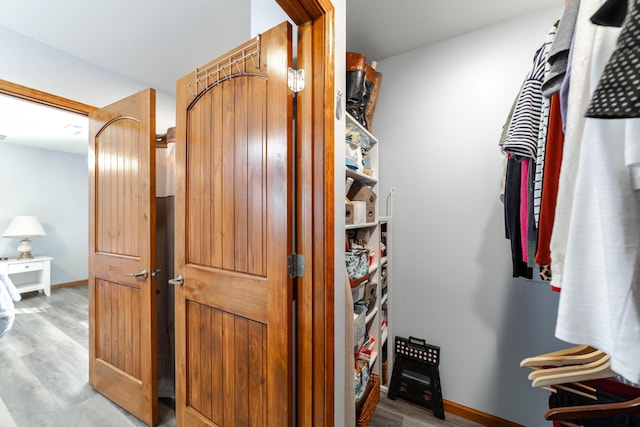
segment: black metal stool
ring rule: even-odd
[[[424,407],[433,411],[435,417],[445,420],[440,380],[438,368],[441,348],[427,344],[425,340],[408,337],[410,338],[395,337],[395,351],[394,364],[388,392],[388,398],[394,400],[399,397]]]

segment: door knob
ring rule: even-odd
[[[169,279],[168,282],[169,284],[177,286],[182,286],[184,282],[184,278],[182,274],[178,274],[175,279]]]
[[[136,278],[140,278],[140,277],[146,280],[148,276],[148,273],[146,269],[142,269],[140,272],[136,273],[126,273],[125,276],[133,277]]]

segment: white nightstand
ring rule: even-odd
[[[42,256],[24,260],[20,259],[11,259],[0,261],[0,273],[8,275],[20,293],[43,290],[46,296],[50,296],[50,269],[52,257]]]

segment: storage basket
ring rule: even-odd
[[[366,330],[366,318],[367,310],[365,306],[359,305],[354,305],[354,347],[359,347],[364,341]]]
[[[365,202],[361,201],[352,201],[353,211],[353,224],[363,224],[367,222],[367,206]]]
[[[356,302],[362,300],[365,296],[365,288],[368,286],[366,285],[370,282],[364,282],[356,286],[351,288],[353,301]]]
[[[369,393],[364,402],[356,411],[357,427],[367,427],[371,421],[380,398],[380,377],[378,374],[372,373],[370,378],[371,386]]]
[[[369,271],[369,259],[368,250],[364,249],[346,252],[345,253],[345,260],[348,276],[351,282],[351,286],[354,287],[354,281],[361,279],[367,275]]]

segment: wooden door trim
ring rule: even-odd
[[[332,426],[334,422],[335,359],[334,326],[334,233],[335,227],[334,190],[334,102],[335,86],[334,9],[330,0],[275,0],[298,26],[298,69],[305,69],[307,87],[298,94],[297,107],[297,208],[297,226],[296,231],[297,251],[307,259],[305,276],[298,279],[297,320],[297,425]]]
[[[0,94],[6,95],[29,101],[48,106],[87,116],[91,112],[97,109],[95,107],[45,92],[0,79]]]

